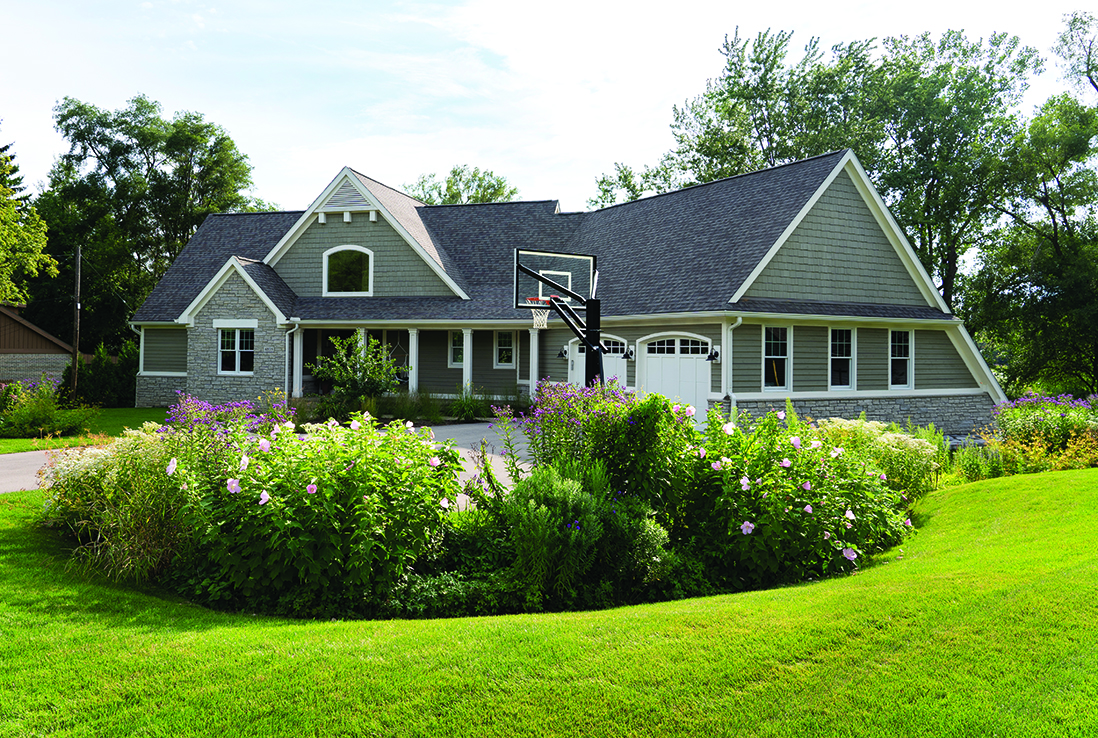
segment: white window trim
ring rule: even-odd
[[[254,371],[240,371],[239,369],[234,371],[225,371],[221,369],[221,357],[222,353],[221,342],[221,330],[235,330],[235,335],[234,340],[235,366],[240,367],[240,332],[250,330],[253,334],[253,368],[255,359],[255,328],[251,326],[245,326],[241,327],[239,323],[227,326],[218,326],[216,330],[216,342],[217,347],[216,358],[217,374],[221,376],[254,376]]]
[[[329,297],[368,297],[373,295],[375,262],[374,252],[367,248],[355,245],[347,244],[331,248],[323,252],[322,265],[322,296]],[[328,264],[330,255],[343,251],[357,251],[368,255],[368,281],[370,289],[366,291],[350,292],[334,292],[328,290]]]
[[[914,330],[900,330],[890,329],[888,336],[888,362],[887,366],[889,386],[889,390],[910,390],[914,389],[915,362],[915,353]],[[892,343],[891,338],[893,333],[908,333],[908,355],[907,360],[908,364],[907,371],[908,383],[901,385],[896,385],[892,383],[892,369],[891,364],[893,359],[891,351]]]
[[[457,362],[453,361],[453,353],[455,336],[461,338],[462,346],[464,346],[464,335],[462,330],[451,330],[447,332],[447,368],[464,368],[464,356],[462,362]]]
[[[517,365],[517,341],[518,331],[495,331],[493,341],[493,369],[514,369]],[[499,362],[499,337],[501,333],[510,334],[512,343],[510,348],[511,350],[511,361],[507,363]]]
[[[857,366],[857,327],[841,327],[828,326],[828,389],[835,391],[855,390],[857,386],[856,366]],[[848,358],[846,357],[834,357],[832,354],[832,347],[831,332],[834,330],[849,330],[851,333],[851,348],[849,376],[850,384],[846,385],[834,385],[832,378],[832,360],[835,358]]]
[[[792,390],[793,338],[793,325],[768,325],[764,324],[761,333],[761,350],[762,354],[761,367],[762,373],[761,378],[761,391],[768,393],[774,393],[778,392],[787,393]],[[766,382],[766,363],[767,359],[766,348],[766,328],[782,328],[786,330],[786,358],[784,385],[780,387],[767,387]]]

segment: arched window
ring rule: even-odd
[[[323,296],[372,296],[372,276],[374,263],[373,252],[363,247],[351,245],[343,245],[325,251],[323,261]]]

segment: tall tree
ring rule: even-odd
[[[52,276],[57,274],[56,263],[45,251],[47,240],[46,224],[39,216],[35,208],[21,194],[22,182],[10,143],[0,147],[0,301],[23,303],[27,300],[26,279],[40,275]]]
[[[1066,28],[1060,35],[1057,43],[1053,50],[1066,64],[1066,78],[1079,89],[1085,89],[1088,85],[1094,92],[1098,92],[1098,18],[1086,12],[1078,11],[1064,16]]]
[[[130,334],[124,323],[161,277],[200,224],[211,213],[265,209],[267,205],[248,196],[252,185],[250,164],[226,132],[197,113],[182,111],[169,120],[162,116],[159,103],[138,95],[121,110],[111,111],[68,97],[55,107],[56,126],[70,145],[51,170],[48,188],[35,203],[51,225],[49,252],[64,265],[59,282],[32,281],[28,318],[57,335],[71,335],[72,312],[58,308],[71,298],[76,243],[82,244],[86,277],[82,291],[81,344],[92,349],[102,340],[115,349]]]
[[[1098,110],[1063,94],[1050,99],[1004,153],[1013,181],[1013,199],[1000,210],[1008,219],[982,251],[978,271],[971,278],[968,290],[975,298],[966,307],[966,317],[981,340],[998,349],[999,370],[1009,390],[1017,393],[1036,383],[1057,391],[1085,394],[1098,393],[1098,171]]]
[[[519,190],[509,184],[505,178],[489,170],[483,171],[476,167],[471,168],[467,165],[459,165],[453,167],[444,181],[439,182],[434,173],[421,175],[413,184],[404,186],[406,193],[429,205],[442,205],[503,202],[515,200]]]

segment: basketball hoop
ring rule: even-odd
[[[536,297],[529,297],[524,301],[527,306],[543,305],[543,308],[535,308],[531,310],[533,317],[533,327],[536,329],[543,329],[547,328],[547,322],[550,311],[549,307],[550,301],[548,298]]]

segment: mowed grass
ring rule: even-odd
[[[87,433],[73,436],[18,439],[0,438],[0,454],[52,449],[101,444],[108,442],[111,437],[119,436],[125,428],[138,428],[144,423],[149,421],[163,423],[166,417],[165,408],[142,409],[130,408],[108,408],[101,410],[99,414],[91,423]]]
[[[856,575],[801,586],[599,612],[427,621],[307,622],[213,613],[171,598],[66,574],[65,552],[50,534],[30,527],[43,492],[0,494],[0,735],[8,736],[631,736],[1098,736],[1098,469],[1002,479],[935,492],[917,506],[918,535]]]

